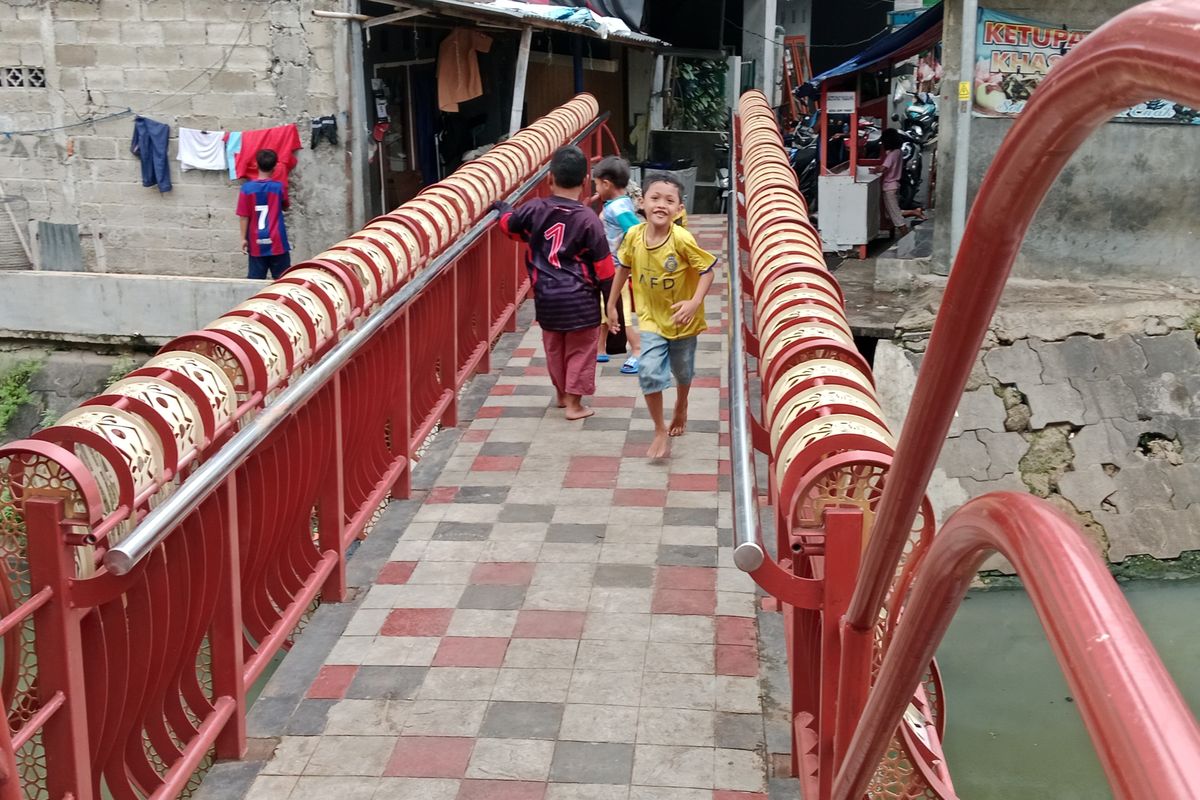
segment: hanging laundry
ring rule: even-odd
[[[321,117],[314,117],[311,121],[311,148],[316,149],[319,142],[324,139],[334,146],[338,146],[337,125],[337,118],[334,116],[325,116]]]
[[[483,95],[477,53],[488,53],[492,44],[492,38],[476,30],[468,28],[458,28],[451,32],[440,45],[438,59],[438,97],[440,110],[448,112],[458,112],[460,103]]]
[[[149,118],[136,116],[130,150],[141,159],[142,185],[147,187],[157,185],[161,193],[170,192],[172,188],[168,160],[168,150],[170,130],[167,125]]]
[[[226,157],[228,166],[229,180],[235,180],[238,178],[237,169],[237,158],[241,148],[242,140],[242,131],[231,131],[226,134]]]
[[[181,162],[182,171],[197,170],[209,170],[224,171],[227,167],[225,147],[225,133],[221,131],[207,131],[180,127],[178,134],[178,151],[177,160]]]
[[[297,162],[295,151],[303,148],[295,123],[271,128],[247,131],[242,132],[241,148],[237,156],[236,167],[237,177],[253,177],[257,174],[256,157],[259,150],[268,149],[275,151],[278,159],[275,179],[287,186],[289,173]]]

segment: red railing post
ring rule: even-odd
[[[829,796],[836,767],[835,724],[845,705],[856,704],[861,708],[870,682],[857,686],[843,686],[843,678],[848,678],[841,645],[841,621],[849,604],[863,546],[865,519],[861,509],[837,508],[825,512],[825,573],[823,582],[821,684],[819,797],[825,798]]]
[[[398,355],[401,361],[397,368],[403,371],[404,375],[393,409],[391,430],[393,451],[400,450],[396,455],[405,459],[406,465],[393,489],[393,495],[405,500],[411,496],[412,484],[412,455],[414,448],[411,441],[412,433],[411,406],[412,407],[411,331],[409,311],[404,310],[394,324],[401,328],[401,351]]]
[[[441,279],[449,283],[451,302],[450,314],[442,318],[440,325],[443,329],[443,351],[442,387],[444,391],[449,391],[451,395],[439,422],[443,428],[457,427],[458,421],[458,388],[457,381],[458,367],[458,344],[461,311],[458,290],[458,279],[462,262],[461,258],[455,262]]]
[[[329,389],[333,394],[332,413],[328,430],[321,432],[330,448],[330,470],[322,486],[318,507],[318,545],[321,552],[335,551],[338,555],[337,562],[324,583],[321,591],[323,599],[330,602],[343,602],[347,591],[345,526],[346,522],[345,495],[345,462],[346,454],[343,432],[343,394],[344,372],[331,378]]]
[[[72,608],[70,602],[70,582],[75,573],[73,550],[64,543],[62,500],[31,497],[24,504],[31,596],[49,586],[53,594],[51,600],[34,613],[35,647],[38,668],[37,683],[39,701],[43,706],[61,694],[64,703],[46,722],[42,732],[42,746],[45,752],[47,771],[46,793],[53,798],[72,796],[77,800],[93,800],[93,790],[85,696],[84,667],[80,625],[82,612]]]
[[[229,476],[219,490],[225,503],[225,522],[220,533],[225,539],[225,558],[219,569],[218,598],[210,631],[211,668],[214,699],[229,697],[235,702],[235,709],[215,742],[217,759],[238,759],[244,756],[247,747],[246,716],[248,709],[244,679],[245,655],[242,609],[239,536],[236,481],[235,476]]]

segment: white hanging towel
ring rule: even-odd
[[[181,162],[183,172],[196,169],[224,171],[227,167],[224,131],[206,131],[180,127],[179,132],[178,161]]]

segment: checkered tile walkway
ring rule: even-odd
[[[671,459],[652,463],[643,458],[653,431],[634,377],[619,374],[620,358],[602,367],[592,419],[567,423],[553,404],[537,327],[531,327],[503,369],[476,417],[463,425],[453,452],[311,683],[303,702],[323,712],[306,735],[283,735],[246,796],[258,800],[317,797],[375,800],[766,800],[765,747],[753,585],[732,563],[726,437],[722,402],[724,285],[718,283],[706,304],[711,330],[700,340],[688,435],[674,441]],[[723,218],[700,218],[693,223],[702,247],[724,251]]]

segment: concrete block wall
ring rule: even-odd
[[[1200,548],[1200,361],[1195,318],[1187,319],[1167,309],[1166,315],[1129,319],[1102,327],[1077,326],[1082,332],[1067,335],[1045,329],[1042,338],[1024,331],[1017,340],[990,336],[980,354],[941,454],[929,492],[939,523],[969,499],[993,491],[1030,492],[1047,500],[1078,522],[1109,560],[1118,564],[1138,555],[1170,560]],[[874,368],[882,402],[895,431],[899,431],[907,413],[928,332],[912,332],[893,341],[879,342]],[[992,559],[988,567],[1008,569],[1002,559]]]
[[[87,269],[95,271],[242,278],[246,270],[234,208],[239,183],[216,171],[182,171],[177,160],[177,127],[242,131],[296,122],[305,146],[291,175],[292,209],[286,218],[294,258],[306,258],[347,235],[351,226],[347,148],[348,71],[345,23],[312,18],[312,9],[342,10],[342,0],[0,0],[0,63],[45,68],[45,89],[0,89],[0,130],[25,130],[55,127],[130,108],[171,126],[171,193],[141,186],[140,161],[128,151],[134,122],[131,115],[58,132],[0,137],[0,174],[5,193],[25,197],[31,219],[81,225]],[[315,151],[308,148],[310,118],[337,114],[343,144],[336,148],[324,143]],[[101,233],[101,254],[93,248],[92,231]]]

